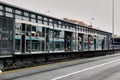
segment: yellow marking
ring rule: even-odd
[[[3,74],[7,74],[17,72],[23,71],[27,70],[34,69],[42,67],[49,66],[56,64],[59,64],[64,63],[69,61],[63,61],[65,62],[60,62],[49,64],[41,65],[32,67],[19,69],[15,70],[7,71],[1,73]],[[73,61],[75,60],[70,60]],[[77,60],[77,59],[76,58],[76,60]]]

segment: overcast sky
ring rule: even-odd
[[[99,29],[104,30],[110,32],[112,32],[112,0],[0,0],[1,1],[16,5],[17,6],[28,9],[34,11],[38,12],[52,16],[56,17],[61,19],[65,17],[68,18],[82,21],[88,24],[90,24],[90,22],[91,18],[95,18],[96,19],[92,20],[93,27]],[[115,34],[120,35],[120,0],[114,0],[115,2],[115,22],[114,20],[115,27],[114,25],[115,29]],[[46,11],[50,11],[49,13]]]

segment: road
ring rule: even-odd
[[[0,80],[120,80],[120,54],[113,54],[115,55],[110,55],[98,57],[93,58],[81,59],[74,60],[70,61],[62,62],[51,64],[50,64],[39,66],[28,68],[15,70],[4,72],[0,75]]]

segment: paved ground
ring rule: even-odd
[[[40,66],[29,68],[16,70],[4,72],[0,75],[0,80],[120,80],[120,54],[115,54],[117,55],[109,55],[100,57],[92,58],[82,59],[65,62],[62,62],[53,64],[43,65],[45,66]]]

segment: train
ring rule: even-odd
[[[17,67],[30,64],[30,65],[36,62],[38,64],[47,60],[50,59],[52,60],[52,58],[56,59],[69,57],[70,55],[68,54],[84,52],[81,54],[85,54],[83,53],[88,52],[90,53],[88,54],[93,54],[89,52],[99,51],[106,51],[111,50],[111,41],[112,33],[84,26],[73,23],[60,19],[50,16],[33,11],[21,8],[22,7],[15,6],[7,3],[1,2],[0,3],[0,69],[4,69],[12,66]],[[55,56],[58,55],[60,56]]]

